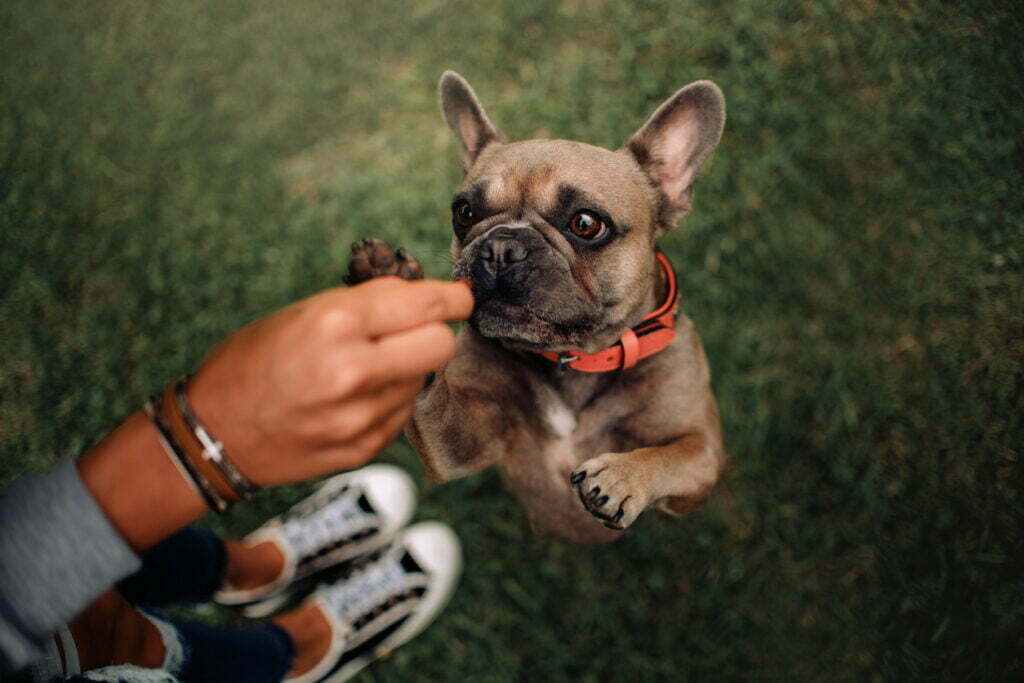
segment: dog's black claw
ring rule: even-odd
[[[603,525],[607,528],[613,530],[618,531],[622,530],[622,527],[616,524],[615,524],[608,522],[603,522]]]
[[[594,487],[587,495],[588,499],[591,501],[595,500],[599,496],[601,492],[601,487]]]
[[[621,521],[621,520],[624,515],[624,510],[620,508],[611,519],[611,522],[616,524]]]
[[[601,507],[607,503],[609,499],[609,496],[605,495],[597,499],[593,504],[597,507]]]
[[[570,476],[570,483],[574,485],[579,483],[585,479],[587,475],[586,471],[581,471],[576,473],[575,473]]]

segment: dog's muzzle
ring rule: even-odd
[[[501,226],[494,229],[485,236],[477,251],[477,259],[490,275],[496,278],[503,272],[514,268],[528,258],[530,253],[529,247],[524,243],[523,234],[529,228],[519,227]]]
[[[539,238],[530,228],[523,226],[497,226],[480,238],[480,242],[476,247],[469,265],[469,272],[474,284],[474,289],[484,292],[508,294],[519,290],[524,284],[530,258],[538,247],[530,242]]]

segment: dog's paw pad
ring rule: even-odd
[[[424,274],[420,263],[409,255],[404,248],[394,250],[384,241],[368,237],[352,244],[348,272],[343,279],[346,284],[353,285],[369,280],[375,277],[392,275],[408,280],[422,279]]]
[[[569,482],[579,498],[584,508],[607,528],[621,530],[629,526],[636,518],[645,506],[641,501],[640,491],[634,491],[635,484],[630,481],[627,464],[617,462],[610,454],[589,460],[569,476]]]

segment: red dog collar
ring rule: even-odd
[[[664,350],[675,338],[675,318],[679,303],[679,297],[675,272],[664,253],[658,251],[656,255],[668,281],[668,293],[662,305],[644,317],[640,323],[627,330],[614,345],[592,354],[587,354],[577,349],[561,353],[540,351],[536,353],[552,361],[581,372],[596,373],[629,369],[645,358]]]

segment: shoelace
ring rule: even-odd
[[[408,576],[398,559],[390,555],[385,555],[382,559],[356,572],[343,582],[321,589],[321,595],[332,611],[340,616],[350,624],[354,623],[377,606],[406,591]]]
[[[321,547],[376,525],[375,518],[358,504],[360,490],[353,488],[345,491],[338,497],[329,499],[311,513],[285,520],[282,525],[281,531],[286,541],[294,550],[297,557],[303,557],[317,551]]]

